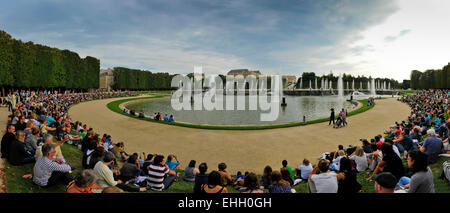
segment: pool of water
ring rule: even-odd
[[[236,110],[236,105],[234,110],[230,111],[226,110],[216,110],[212,111],[202,110],[185,110],[177,111],[172,108],[170,98],[166,98],[127,103],[125,108],[139,112],[143,110],[145,114],[152,116],[159,111],[163,116],[165,114],[174,116],[175,121],[185,122],[198,124],[221,125],[256,125],[279,124],[303,121],[304,114],[307,121],[330,116],[330,109],[334,107],[336,114],[343,108],[350,111],[356,106],[350,102],[335,96],[285,96],[287,105],[286,107],[279,107],[278,119],[271,121],[261,121],[260,117],[261,113],[266,113],[269,111],[263,111],[258,108],[257,110],[249,110],[248,96],[246,96],[246,110]],[[225,104],[224,101],[220,104]]]

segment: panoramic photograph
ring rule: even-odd
[[[215,210],[229,208],[276,208],[311,199],[322,201],[338,198],[380,198],[379,193],[388,193],[391,200],[427,198],[448,199],[450,194],[450,27],[450,0],[239,0],[77,0],[0,0],[0,124],[1,128],[0,203],[12,198],[86,199],[99,198],[130,200],[136,198],[151,205],[163,205],[175,209]]]

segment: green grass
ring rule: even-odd
[[[120,104],[130,101],[136,100],[158,98],[167,97],[163,95],[156,95],[154,96],[148,97],[132,98],[119,100],[108,103],[107,106],[109,109],[117,113],[137,119],[160,123],[170,125],[180,126],[184,127],[204,129],[221,130],[258,130],[271,129],[292,127],[296,126],[300,126],[324,122],[328,122],[330,118],[324,118],[308,121],[306,123],[302,122],[296,122],[284,124],[267,125],[249,126],[228,126],[206,125],[195,124],[176,122],[157,121],[150,118],[139,118],[123,112],[119,107]],[[356,110],[352,111],[348,113],[348,117],[361,113],[373,108],[376,104],[370,105],[372,106],[367,106],[368,100],[366,99],[364,100],[358,100],[362,105],[362,107]]]
[[[20,166],[14,166],[5,161],[6,190],[9,193],[60,193],[65,192],[65,186],[61,185],[53,186],[45,189],[33,183],[32,179],[25,179],[21,177],[26,174],[30,174],[33,168],[34,163],[24,165]],[[80,150],[74,146],[66,144],[63,144],[61,147],[62,152],[68,164],[76,168],[72,173],[73,177],[74,176],[80,173],[82,168],[81,162],[82,154]]]
[[[407,96],[411,96],[415,94],[417,91],[418,90],[404,90],[400,91],[400,92]]]
[[[22,175],[30,173],[34,164],[30,164],[21,166],[11,166],[9,163],[5,162],[6,182],[6,189],[8,193],[65,193],[65,186],[61,185],[54,186],[46,189],[40,187],[34,184],[31,179],[26,179],[22,178]],[[74,146],[66,144],[63,144],[61,148],[64,156],[69,164],[77,169],[73,171],[72,175],[75,176],[80,172],[82,167],[81,165],[82,153]],[[437,163],[430,165],[434,178],[435,191],[438,193],[450,193],[450,183],[447,181],[439,178],[442,168],[442,163],[450,158],[441,158]],[[184,171],[180,169],[180,177],[178,181],[173,183],[173,184],[168,190],[161,192],[151,191],[153,190],[146,191],[149,193],[192,193],[193,191],[194,183],[186,182],[182,180],[182,178]],[[369,177],[369,172],[364,172],[358,173],[357,180],[362,186],[362,193],[374,193],[374,182],[366,181],[366,178]],[[303,182],[293,187],[298,193],[307,193],[307,183]],[[228,193],[237,193],[239,192],[232,187],[227,185]]]

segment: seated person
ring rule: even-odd
[[[169,118],[167,114],[165,114],[163,118],[164,121],[168,122],[169,120]]]
[[[122,167],[119,171],[120,171],[119,179],[123,181],[124,182],[128,181],[138,176],[140,170],[140,166],[138,162],[138,156],[136,155],[132,155],[128,158],[127,162],[124,163]]]
[[[94,172],[96,175],[98,179],[96,181],[97,185],[104,188],[109,187],[117,187],[125,191],[134,192],[141,192],[146,191],[146,188],[141,188],[131,187],[127,185],[127,183],[124,184],[121,180],[115,180],[113,171],[108,166],[114,163],[115,155],[108,151],[102,161],[97,162],[97,163],[94,167]]]
[[[280,168],[280,172],[283,168],[286,168],[289,172],[291,179],[294,179],[294,177],[292,169],[289,165],[288,167],[288,163],[287,160],[283,160],[282,163],[282,168]]]
[[[66,192],[69,193],[93,193],[92,190],[95,189],[99,190],[103,190],[103,187],[101,187],[95,184],[95,180],[96,178],[95,173],[91,170],[83,170],[80,174],[76,176],[74,180],[68,184],[66,188]]]
[[[242,193],[264,193],[264,187],[260,186],[259,185],[258,179],[255,173],[249,173],[244,177],[243,186],[244,187],[240,187],[239,190]]]
[[[440,153],[443,147],[443,143],[441,139],[437,137],[436,136],[434,129],[431,129],[427,130],[427,136],[428,136],[423,143],[423,145],[419,146],[420,151],[423,152],[428,155],[428,160],[430,164],[437,162]]]
[[[213,171],[209,174],[208,179],[208,183],[201,186],[201,192],[204,193],[228,193],[228,191],[226,187],[222,185],[221,176],[221,174],[220,173],[216,171]]]
[[[206,163],[201,163],[198,168],[199,172],[200,173],[195,175],[195,180],[193,192],[196,193],[200,193],[201,191],[201,186],[208,183],[208,175],[206,175],[207,169],[208,168]]]
[[[394,191],[395,188],[397,184],[397,180],[396,180],[395,176],[388,172],[383,172],[375,176],[374,182],[375,181],[374,187],[377,194],[378,193],[395,193],[398,191]]]
[[[25,138],[25,132],[20,130],[16,132],[16,140],[14,141],[10,144],[8,156],[9,156],[8,160],[10,164],[16,166],[24,164],[31,163],[35,162],[34,156],[27,152],[25,146],[24,142]]]
[[[281,175],[280,171],[273,171],[271,174],[272,183],[268,186],[269,192],[270,193],[292,193],[291,189],[291,185],[286,181],[282,179],[282,173]]]
[[[26,151],[32,155],[34,156],[36,152],[37,147],[39,142],[42,141],[40,137],[40,132],[39,128],[35,126],[35,127],[32,128],[32,134],[30,134],[26,137],[25,142]]]
[[[182,179],[188,182],[195,182],[195,176],[200,173],[198,169],[196,167],[195,169],[196,162],[195,160],[191,160],[189,164],[185,169],[184,175]]]
[[[308,182],[308,188],[311,193],[337,193],[338,189],[338,185],[337,176],[335,172],[331,171],[329,171],[329,166],[330,162],[326,159],[322,159],[313,170],[310,175],[310,178]],[[319,174],[315,173],[319,170]]]
[[[234,177],[233,179],[227,170],[226,172],[227,165],[224,163],[220,163],[218,166],[219,171],[217,171],[221,176],[221,182],[223,186],[225,186],[234,183]]]
[[[64,128],[63,136],[64,138],[67,134],[68,138],[67,143],[72,145],[76,145],[80,144],[83,138],[80,136],[78,136],[70,134],[70,128],[68,127],[66,128]]]
[[[37,149],[36,148],[35,160],[37,161],[42,155],[42,146],[46,144],[52,143],[56,145],[55,149],[56,151],[55,158],[58,158],[60,161],[65,162],[66,162],[62,153],[60,146],[69,139],[67,138],[65,138],[61,141],[59,141],[55,143],[53,141],[53,136],[49,134],[46,134],[44,137],[44,144],[39,145]]]
[[[169,155],[166,162],[165,163],[167,166],[168,164],[169,169],[176,172],[177,174],[178,172],[178,170],[180,166],[180,164],[177,158],[178,157],[172,154],[170,155]],[[177,162],[172,161],[174,158],[176,161]]]
[[[434,181],[433,174],[428,164],[428,156],[422,152],[417,150],[413,150],[408,153],[408,166],[412,169],[414,173],[410,179],[409,184],[406,185],[407,191],[409,193],[435,193],[434,185]]]
[[[60,158],[55,158],[56,150],[55,151],[56,145],[52,143],[49,143],[42,146],[42,156],[39,158],[34,166],[32,173],[33,177],[33,182],[42,187],[47,187],[55,185],[61,182],[65,185],[69,184],[73,179],[70,173],[71,167],[63,162],[58,159]]]
[[[113,152],[117,158],[121,158],[123,162],[127,160],[129,155],[125,152],[125,150],[124,143],[122,142],[118,142],[120,143],[116,144],[115,149],[114,147]]]
[[[313,169],[312,165],[308,159],[304,159],[303,162],[303,164],[298,167],[297,170],[297,176],[303,180],[303,181],[307,181]]]
[[[170,122],[174,122],[174,118],[173,115],[170,115],[169,119],[167,120]]]
[[[156,155],[150,154],[148,154],[145,159],[141,168],[142,172],[142,175],[148,175],[148,168],[153,162],[152,163],[153,156],[157,156]],[[145,153],[142,154],[145,156]]]
[[[272,168],[268,165],[264,168],[263,175],[261,177],[261,186],[265,187],[263,188],[268,188],[268,187],[271,183],[272,182],[271,178],[272,172]]]
[[[148,171],[149,169],[148,177],[149,175],[151,189],[157,191],[167,190],[174,181],[176,177],[176,175],[175,171],[169,169],[169,166],[165,164],[164,160],[164,156],[160,155],[158,155],[154,157],[153,164],[149,166]]]

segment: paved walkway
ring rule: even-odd
[[[9,113],[6,107],[0,107],[0,134],[2,138],[5,132],[7,120],[7,115],[8,117]],[[3,158],[0,158],[0,193],[4,193],[6,192],[5,179],[4,166],[4,162]]]
[[[365,112],[348,118],[349,126],[338,129],[334,129],[328,126],[328,122],[304,126],[278,129],[245,131],[233,130],[206,130],[172,126],[139,120],[118,114],[109,110],[105,105],[110,102],[121,98],[85,102],[72,107],[69,112],[72,119],[82,121],[101,135],[105,133],[112,135],[113,142],[124,141],[127,153],[137,152],[157,153],[166,155],[173,154],[177,155],[184,170],[190,160],[197,160],[197,165],[202,162],[208,162],[209,171],[216,170],[219,163],[224,161],[228,166],[228,170],[233,173],[237,171],[248,171],[262,174],[264,167],[269,164],[273,169],[281,168],[281,161],[286,159],[292,167],[297,167],[305,157],[315,164],[319,155],[324,152],[336,150],[339,143],[345,146],[352,145],[360,145],[359,138],[371,138],[378,134],[381,134],[396,121],[406,119],[410,111],[408,106],[394,99],[387,99],[379,100],[374,108]]]

